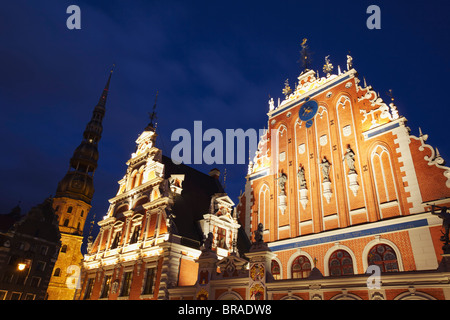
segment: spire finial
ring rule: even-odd
[[[111,68],[109,76],[106,84],[101,96],[99,100],[98,105],[99,106],[105,107],[106,103],[107,96],[109,89],[110,82],[113,71],[115,67],[115,64],[113,64],[112,68]]]
[[[150,122],[148,126],[149,127],[156,128],[156,123],[153,122],[157,119],[156,112],[157,99],[158,97],[159,91],[156,92],[155,101],[153,107],[152,113],[149,113],[150,118]]]
[[[311,53],[306,43],[308,39],[307,38],[303,38],[301,45],[302,49],[300,52],[300,61],[303,69],[302,73],[308,71],[311,64]]]

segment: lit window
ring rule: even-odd
[[[389,246],[385,244],[380,244],[373,246],[368,255],[368,265],[375,265],[379,266],[382,272],[394,272],[399,271],[397,258],[395,253],[393,249]]]
[[[350,275],[354,274],[353,267],[353,262],[351,257],[349,253],[343,250],[336,250],[331,256],[329,260],[329,266],[330,274],[331,276]]]
[[[153,292],[154,279],[155,277],[156,271],[155,273],[155,268],[148,268],[146,272],[145,282],[142,294],[152,294]]]
[[[276,260],[272,260],[271,265],[271,271],[272,275],[275,280],[280,280],[281,278],[280,267],[277,261]]]
[[[223,248],[227,249],[226,242],[226,229],[218,227],[217,236],[217,246]]]
[[[293,279],[306,278],[310,275],[311,269],[311,264],[308,258],[307,257],[302,255],[296,258],[295,259],[292,264],[291,270],[291,274]]]
[[[111,285],[112,275],[106,275],[104,280],[102,292],[100,298],[107,298],[109,294],[109,292]]]
[[[127,271],[129,272],[125,272],[123,276],[123,283],[121,292],[120,296],[129,296],[130,292],[131,282],[132,275],[132,271]]]

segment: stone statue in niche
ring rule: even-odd
[[[354,166],[355,161],[354,156],[355,158],[355,154],[352,149],[348,146],[345,154],[344,155],[344,160],[346,160],[348,168],[349,168],[349,174],[357,172],[355,170],[355,164]]]
[[[280,191],[279,194],[282,195],[286,195],[285,189],[285,185],[287,180],[287,176],[283,173],[280,173],[280,176],[277,178]]]
[[[304,189],[306,188],[305,171],[302,165],[300,165],[299,168],[297,175],[298,179],[299,179],[299,183],[300,189]]]
[[[330,166],[331,166],[328,160],[324,157],[320,165],[322,171],[323,177],[323,182],[330,182],[329,176]]]

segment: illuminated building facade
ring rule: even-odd
[[[323,77],[307,68],[301,73],[293,91],[287,82],[284,89],[285,99],[277,102],[269,100],[268,129],[261,137],[255,157],[249,165],[245,188],[234,211],[232,202],[220,188],[209,193],[203,209],[188,210],[194,204],[187,201],[187,181],[201,189],[200,176],[190,178],[184,171],[190,167],[182,166],[177,169],[154,145],[155,132],[152,126],[147,127],[137,141],[137,151],[127,163],[128,168],[105,219],[99,223],[101,230],[85,257],[82,284],[78,299],[140,299],[279,300],[283,299],[314,300],[351,299],[355,300],[450,299],[449,269],[446,255],[442,253],[441,233],[443,220],[435,213],[444,213],[450,204],[450,168],[446,166],[437,149],[427,143],[427,134],[413,135],[393,102],[386,104],[371,87],[361,83],[348,55],[347,70],[334,72],[330,60],[326,57]],[[251,246],[238,246],[246,239],[252,239]],[[192,224],[200,227],[196,237],[192,231]],[[200,193],[195,193],[200,204]]]
[[[0,300],[45,300],[47,293],[47,289],[59,250],[61,237],[56,216],[52,207],[52,199],[48,198],[42,203],[34,207],[24,216],[20,216],[20,208],[16,207],[10,214],[0,216]]]
[[[58,219],[61,236],[61,249],[54,267],[53,274],[48,287],[48,300],[73,300],[77,284],[76,280],[80,273],[83,256],[81,252],[81,248],[83,241],[83,232],[87,216],[91,208],[91,203],[94,193],[93,175],[97,167],[98,156],[98,145],[103,130],[102,121],[105,114],[106,102],[112,73],[111,69],[107,82],[99,100],[93,111],[92,116],[83,133],[83,139],[80,145],[76,148],[70,161],[69,169],[63,179],[59,182],[53,202],[53,206]]]
[[[119,189],[115,197],[110,199],[110,206],[106,216],[98,223],[101,228],[95,240],[88,245],[88,252],[84,258],[84,268],[82,276],[82,286],[77,299],[91,300],[102,299],[116,300],[127,299],[133,300],[144,299],[150,300],[169,299],[169,288],[180,286],[191,286],[196,283],[198,266],[196,260],[200,255],[201,242],[208,234],[212,234],[212,244],[215,254],[221,257],[226,257],[235,249],[239,227],[233,208],[234,204],[224,191],[219,181],[219,171],[213,168],[208,175],[182,164],[176,165],[168,158],[162,155],[162,151],[155,146],[156,131],[151,121],[136,141],[137,146],[136,151],[128,161],[126,174],[119,182]]]

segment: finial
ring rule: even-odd
[[[392,89],[389,89],[387,93],[387,94],[391,99],[391,101],[395,101],[394,100],[392,92]]]
[[[149,113],[150,118],[150,122],[148,126],[149,127],[156,128],[156,123],[153,122],[157,119],[156,115],[156,111],[155,113],[157,103],[157,99],[158,97],[159,91],[156,92],[155,100],[153,108],[152,113]]]
[[[326,72],[326,76],[329,77],[333,69],[333,65],[331,64],[329,59],[329,55],[325,57],[325,63],[323,67],[323,70],[325,74]]]
[[[287,100],[288,97],[292,92],[291,88],[290,88],[288,79],[286,79],[285,82],[285,86],[283,90],[282,91],[282,92],[285,96]]]
[[[302,49],[300,52],[300,61],[303,69],[302,73],[308,70],[311,64],[311,53],[307,45],[306,46],[307,38],[303,38],[301,45]]]

